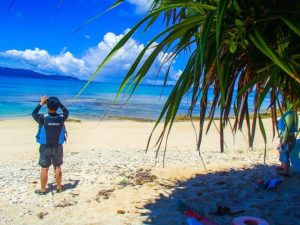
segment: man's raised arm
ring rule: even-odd
[[[42,106],[42,105],[46,104],[47,98],[48,97],[44,96],[40,98],[42,99],[41,100],[40,102],[33,111],[32,113],[32,117],[33,117],[35,121],[39,123],[39,121],[42,115],[43,117],[43,115],[38,113]]]
[[[60,107],[63,113],[63,116],[65,122],[67,118],[68,118],[69,114],[69,112],[67,108],[60,102],[59,108]]]

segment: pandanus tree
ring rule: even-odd
[[[92,76],[91,80],[96,76],[111,58],[137,31],[142,25],[145,32],[150,31],[155,21],[163,18],[165,28],[156,33],[136,58],[127,73],[119,89],[120,94],[126,86],[131,86],[132,93],[139,86],[156,59],[163,52],[167,53],[164,63],[170,66],[177,56],[184,52],[188,59],[184,69],[173,88],[161,112],[154,129],[155,131],[159,122],[164,121],[164,126],[157,142],[158,152],[164,139],[168,137],[183,96],[191,92],[191,103],[188,115],[192,115],[195,107],[199,107],[199,119],[200,127],[198,139],[198,149],[199,151],[203,134],[209,130],[214,119],[218,118],[220,137],[220,148],[222,153],[224,149],[224,127],[230,125],[233,133],[242,128],[245,123],[247,127],[249,144],[252,148],[257,124],[260,128],[261,132],[266,142],[266,135],[262,120],[261,106],[267,95],[270,100],[268,104],[273,124],[273,138],[276,134],[277,130],[276,118],[281,112],[282,100],[287,100],[294,104],[300,96],[300,1],[293,0],[159,0],[154,0],[149,12],[123,37],[111,51]],[[208,117],[208,127],[204,130],[204,119]],[[165,85],[169,75],[169,69],[165,74]],[[209,90],[213,90],[213,98],[209,99]],[[145,58],[145,53],[151,49],[151,54]],[[254,95],[253,101],[249,100],[250,95]],[[148,140],[151,141],[153,130]],[[120,0],[114,5],[124,2]]]

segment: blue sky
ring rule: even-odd
[[[71,33],[90,18],[104,11],[116,1],[114,0],[25,0],[0,0],[0,25],[1,29],[0,46],[0,66],[29,69],[47,74],[71,75],[83,79],[87,79],[94,71],[110,50],[123,35],[140,19],[145,15],[151,1],[145,0],[127,0],[121,5],[92,22],[74,34]],[[141,32],[133,37],[129,42],[111,61],[103,70],[96,79],[97,81],[115,82],[119,82],[122,78],[139,52],[147,42],[151,36],[151,32],[146,35]],[[156,80],[156,71],[162,62],[158,58],[157,61],[144,82],[149,83],[155,82],[159,84],[163,79],[162,73]],[[178,61],[172,66],[170,80],[174,82],[180,73],[182,65]],[[162,29],[163,25],[159,23],[154,26],[152,34]]]

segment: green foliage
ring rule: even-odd
[[[224,140],[223,133],[224,127],[230,123],[233,133],[242,128],[245,121],[248,128],[249,146],[252,147],[255,134],[257,119],[265,141],[267,141],[260,111],[260,107],[266,96],[270,97],[270,108],[273,125],[273,136],[275,136],[276,129],[277,108],[281,109],[279,97],[292,103],[297,101],[300,95],[300,3],[293,0],[218,0],[155,0],[148,14],[119,41],[102,63],[91,79],[98,74],[111,57],[119,50],[140,27],[144,26],[146,34],[155,21],[163,17],[166,28],[154,36],[137,57],[128,72],[120,88],[119,93],[127,86],[132,86],[131,94],[145,77],[160,52],[168,52],[166,63],[172,63],[177,56],[183,53],[190,53],[187,63],[165,104],[154,128],[155,129],[160,121],[164,120],[164,126],[161,134],[157,142],[158,152],[164,139],[168,137],[182,98],[191,90],[192,98],[189,114],[191,117],[196,103],[200,103],[200,129],[198,139],[198,149],[200,149],[203,131],[204,118],[209,117],[208,130],[214,118],[219,118],[220,144],[221,151],[223,151]],[[255,93],[253,105],[248,105],[251,91]],[[211,87],[215,96],[208,100],[208,91]],[[144,62],[143,57],[152,47],[152,52]],[[234,121],[231,125],[229,115],[234,112]],[[168,79],[169,69],[165,76],[165,83]],[[220,115],[214,114],[219,107]],[[250,114],[253,110],[252,121],[250,121]],[[152,132],[149,139],[148,146],[152,136]],[[156,43],[154,49],[152,43]]]
[[[125,179],[122,179],[119,183],[119,185],[124,186],[128,185],[129,183],[129,181],[128,180],[124,178]]]

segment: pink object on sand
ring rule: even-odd
[[[268,225],[270,224],[266,221],[262,219],[256,217],[244,216],[240,216],[242,217],[238,217],[233,220],[233,225]]]
[[[186,216],[191,217],[197,219],[197,221],[198,221],[203,225],[218,225],[218,224],[207,218],[198,214],[192,210],[187,210],[185,213]]]

